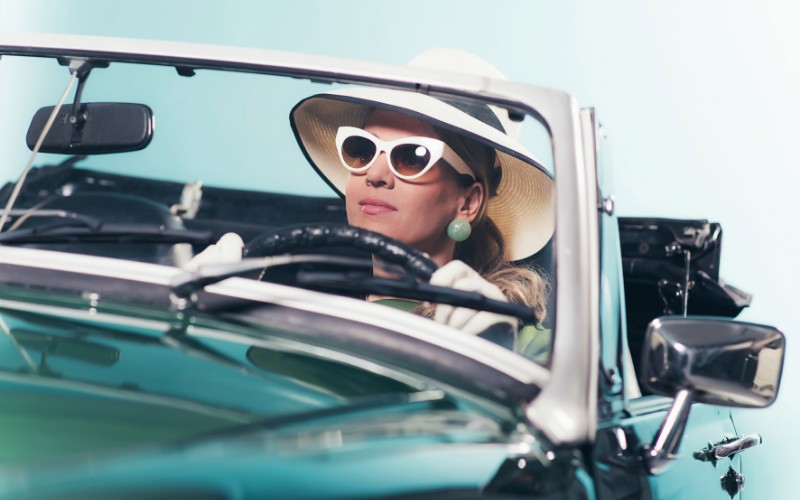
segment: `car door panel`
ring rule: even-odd
[[[648,474],[640,457],[643,447],[648,446],[657,434],[671,403],[671,399],[658,396],[645,396],[629,402],[627,416],[611,424],[603,426],[598,435],[598,446],[597,459],[605,470],[607,478],[616,477],[614,498],[626,498],[625,493],[638,491],[640,498],[684,498],[687,491],[697,498],[726,500],[732,497],[721,487],[721,477],[725,475],[731,466],[737,474],[742,471],[740,454],[730,459],[723,459],[714,463],[697,459],[693,455],[713,444],[736,435],[729,408],[696,403],[692,406],[677,456],[658,474]],[[646,485],[642,484],[642,477],[646,478]]]

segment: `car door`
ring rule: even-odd
[[[740,455],[735,455],[731,458],[714,461],[703,460],[703,452],[711,445],[736,436],[729,408],[696,403],[691,408],[678,453],[662,470],[653,473],[646,471],[643,462],[639,461],[641,475],[647,479],[642,488],[652,498],[696,498],[725,500],[739,497],[740,481],[742,468]],[[621,455],[648,447],[658,434],[672,403],[672,399],[654,395],[648,395],[629,401],[625,415],[613,424],[601,430],[609,444],[607,451]]]
[[[703,452],[710,446],[736,437],[730,408],[697,403],[691,405],[678,454],[658,471],[650,471],[642,455],[658,436],[673,404],[672,398],[655,395],[642,395],[635,370],[642,364],[632,358],[642,353],[630,351],[625,319],[626,308],[622,273],[619,230],[613,205],[613,177],[604,168],[603,141],[604,133],[592,109],[584,109],[582,113],[587,136],[586,147],[594,150],[597,173],[599,210],[598,214],[600,261],[600,328],[601,334],[598,423],[594,447],[595,485],[599,498],[688,498],[719,499],[738,498],[738,480],[742,469],[740,456],[718,461],[708,460]]]
[[[598,427],[594,450],[594,459],[596,466],[596,486],[599,498],[682,498],[727,499],[733,497],[722,487],[721,478],[726,476],[725,485],[736,491],[738,474],[742,471],[740,457],[715,461],[708,460],[703,452],[708,447],[736,436],[730,408],[697,403],[691,405],[687,422],[677,456],[660,471],[649,471],[641,455],[656,439],[673,403],[672,398],[655,395],[642,395],[638,384],[631,353],[627,345],[627,334],[623,320],[625,303],[622,293],[622,280],[614,263],[619,257],[618,253],[616,221],[609,217],[601,222],[601,283],[605,293],[620,300],[605,300],[601,306],[601,346]]]
[[[599,498],[688,498],[720,499],[737,498],[741,485],[741,457],[737,455],[721,460],[711,460],[705,452],[711,446],[737,437],[729,407],[692,403],[677,453],[657,470],[652,470],[643,458],[643,453],[654,445],[669,418],[675,420],[679,415],[669,415],[675,399],[651,394],[642,395],[638,382],[640,362],[634,363],[633,357],[642,354],[630,352],[625,324],[625,300],[619,264],[618,228],[613,216],[601,215],[601,286],[606,296],[617,300],[603,300],[600,308],[601,344],[598,426],[594,447],[595,481]],[[755,444],[752,438],[747,444]]]

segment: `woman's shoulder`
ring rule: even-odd
[[[524,356],[529,358],[540,364],[546,364],[549,358],[552,341],[552,330],[539,325],[526,325],[519,330],[516,351]]]
[[[392,298],[382,298],[371,301],[374,303],[383,305],[402,310],[409,312],[413,312],[416,308],[422,304],[422,302],[404,299]]]

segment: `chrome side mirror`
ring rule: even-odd
[[[739,322],[724,318],[698,317],[662,317],[651,322],[646,333],[643,351],[641,383],[649,391],[674,398],[674,402],[651,444],[643,448],[642,455],[649,473],[656,474],[663,470],[676,454],[689,414],[692,402],[696,401],[714,405],[748,407],[767,407],[776,399],[780,382],[785,350],[785,340],[783,334],[773,327]]]
[[[650,323],[646,334],[642,363],[642,385],[652,392],[673,397],[681,390],[689,390],[694,401],[715,405],[745,407],[767,407],[776,399],[781,376],[785,347],[784,334],[772,327],[734,321],[722,318],[698,317],[661,317]]]

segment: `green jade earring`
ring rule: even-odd
[[[467,239],[471,233],[471,227],[469,223],[466,219],[455,219],[449,223],[447,229],[447,234],[449,238],[457,242],[461,242]]]

